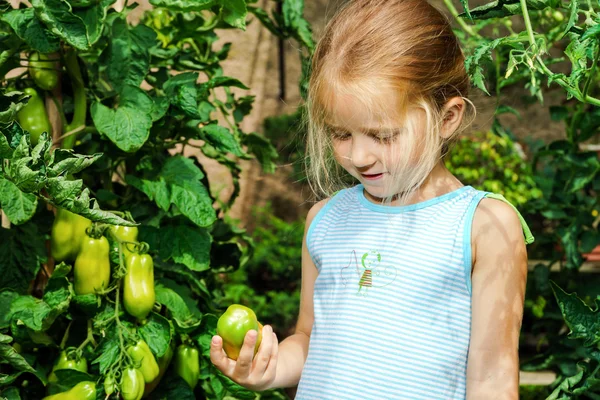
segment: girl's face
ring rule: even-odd
[[[378,90],[378,96],[385,96],[386,101],[379,104],[388,104],[391,111],[380,116],[372,116],[364,112],[365,106],[353,96],[339,96],[331,113],[333,120],[327,122],[333,145],[334,155],[338,163],[349,173],[361,182],[368,194],[379,200],[396,194],[400,191],[397,183],[407,177],[419,158],[423,146],[420,142],[424,136],[425,112],[420,109],[413,109],[408,112],[407,118],[402,119],[392,111],[400,108],[393,91]],[[412,128],[408,122],[412,122]]]

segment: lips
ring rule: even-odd
[[[371,180],[375,180],[381,178],[383,175],[383,173],[380,173],[376,174],[360,174],[366,179]]]

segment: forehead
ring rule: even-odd
[[[329,92],[323,103],[325,123],[332,126],[343,127],[350,130],[362,130],[383,128],[387,127],[394,128],[401,122],[404,109],[404,99],[393,88],[381,85],[371,85],[367,88],[344,88]]]

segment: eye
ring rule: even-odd
[[[333,130],[331,134],[334,140],[343,141],[347,140],[351,138],[351,134],[345,131],[339,130]]]
[[[372,136],[373,140],[379,143],[385,144],[389,144],[394,141],[397,137],[399,133],[400,132],[393,131],[395,132],[381,133],[382,134]]]

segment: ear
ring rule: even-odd
[[[465,106],[465,101],[460,97],[454,97],[448,100],[443,109],[443,116],[444,114],[443,124],[441,129],[440,134],[443,138],[449,138],[456,130],[460,126],[464,114]]]

